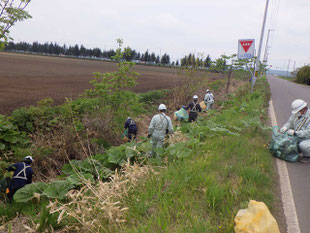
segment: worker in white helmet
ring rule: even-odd
[[[292,110],[292,114],[288,120],[287,122],[280,130],[281,133],[287,132],[287,134],[292,136],[295,135],[300,139],[298,146],[303,155],[303,157],[299,158],[300,163],[301,162],[306,162],[310,160],[310,111],[307,106],[306,102],[300,99],[296,99],[298,100],[293,101],[291,105]]]
[[[196,121],[196,120],[198,116],[198,112],[201,112],[202,110],[200,104],[196,101],[198,100],[198,96],[196,95],[193,96],[193,101],[186,107],[185,108],[187,111],[189,108],[190,113],[189,111],[189,120],[187,121],[192,122]]]
[[[204,99],[204,101],[207,107],[206,110],[207,110],[211,109],[213,104],[214,104],[214,97],[210,90],[208,89],[207,88],[206,93]]]
[[[165,105],[164,104],[160,104],[158,108],[159,114],[156,114],[152,119],[149,126],[148,131],[148,138],[151,138],[151,144],[153,145],[152,154],[150,155],[154,156],[156,147],[157,148],[159,148],[163,147],[165,136],[168,134],[173,134],[173,128],[171,120],[171,118],[165,114],[165,113],[167,109]]]

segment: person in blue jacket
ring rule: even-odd
[[[28,184],[32,183],[32,179],[33,171],[30,165],[32,164],[33,160],[34,159],[30,156],[26,156],[23,161],[24,162],[19,162],[11,165],[6,169],[9,171],[14,171],[13,179],[12,180],[9,186],[7,193],[10,202],[11,202],[16,191],[21,188]]]
[[[130,141],[133,140],[135,140],[137,135],[137,129],[138,131],[137,125],[135,121],[130,118],[132,117],[128,117],[125,123],[124,128],[127,129],[128,129],[128,133],[127,136]]]

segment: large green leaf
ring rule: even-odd
[[[5,140],[6,142],[13,143],[17,143],[18,139],[16,136],[11,135],[7,135],[2,139]]]
[[[68,191],[74,187],[75,186],[68,181],[66,180],[62,180],[60,181],[55,181],[51,183],[44,189],[43,194],[49,198],[53,198],[62,200],[63,199],[65,198]]]
[[[5,144],[4,144],[0,142],[0,150],[4,150],[5,148]]]
[[[167,151],[172,158],[176,158],[180,159],[188,157],[192,151],[192,150],[187,147],[185,143],[179,143],[172,145],[167,148]]]
[[[78,169],[79,169],[81,161],[77,160],[71,160],[70,163],[66,164],[64,164],[62,168],[62,172],[67,175],[75,174],[75,172],[73,168],[74,167]]]
[[[88,173],[87,174],[83,174],[81,173],[79,174],[74,174],[67,177],[66,180],[71,184],[75,186],[81,185],[84,181],[85,180],[91,180],[93,183],[94,181],[93,175]]]
[[[36,182],[38,183],[34,183],[26,185],[22,188],[18,190],[17,191],[14,195],[14,197],[13,197],[16,202],[26,202],[30,200],[34,197],[34,193],[39,193],[40,195],[47,186],[47,184],[42,182]]]
[[[114,147],[110,149],[107,151],[108,157],[108,162],[114,164],[121,165],[126,162],[126,155],[124,151],[125,148],[124,148],[120,146],[118,147]]]

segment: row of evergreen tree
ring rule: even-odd
[[[35,53],[56,55],[63,56],[85,57],[101,59],[106,59],[113,60],[113,56],[115,55],[115,50],[111,49],[106,51],[99,48],[94,48],[90,49],[86,48],[82,45],[66,46],[68,45],[60,45],[55,42],[45,43],[33,42],[32,44],[27,42],[21,42],[15,43],[10,41],[5,48],[6,51],[15,51]],[[166,53],[161,56],[157,55],[153,52],[151,54],[148,50],[143,53],[138,52],[130,47],[125,47],[124,59],[128,61],[142,62],[144,63],[157,64],[177,66],[184,66],[197,67],[209,69],[212,65],[212,61],[209,55],[204,59],[196,57],[195,58],[195,54],[190,54],[175,62],[170,60],[170,56]]]
[[[71,56],[80,57],[101,58],[108,59],[112,60],[115,54],[115,50],[111,49],[106,51],[99,48],[95,48],[91,49],[86,48],[82,45],[69,46],[65,45],[60,45],[56,43],[46,43],[42,44],[38,42],[33,42],[32,44],[27,42],[21,42],[15,43],[10,41],[5,48],[6,51],[17,51],[35,53],[47,54]],[[170,56],[165,53],[161,57],[153,52],[151,54],[148,50],[144,53],[137,52],[137,51],[128,47],[125,50],[124,59],[128,61],[136,61],[150,63],[167,65],[171,65]]]

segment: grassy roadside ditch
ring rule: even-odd
[[[222,110],[218,113],[213,112],[207,116],[202,116],[196,124],[182,125],[180,129],[187,137],[187,141],[173,145],[175,155],[188,151],[187,157],[168,163],[168,167],[158,174],[152,175],[143,183],[130,192],[123,205],[129,208],[127,222],[119,228],[110,228],[111,231],[126,232],[233,232],[234,222],[233,220],[238,210],[247,206],[248,201],[252,199],[265,202],[272,212],[274,197],[274,187],[275,172],[270,154],[267,147],[270,130],[265,124],[268,118],[267,113],[269,90],[265,77],[257,81],[256,91],[252,94],[245,88],[240,89],[228,100],[222,103]],[[171,156],[172,149],[168,147],[162,156]]]
[[[156,111],[157,102],[166,96],[171,108],[185,102],[198,88],[209,87],[220,92],[225,85],[225,79],[210,80],[203,74],[189,70],[181,77],[180,84],[172,90],[155,91],[139,95],[122,89],[135,85],[134,81],[137,74],[129,71],[133,64],[121,63],[117,72],[103,74],[97,73],[93,82],[94,88],[86,91],[82,98],[67,101],[64,105],[53,107],[48,99],[41,101],[38,107],[23,108],[13,113],[11,117],[0,118],[7,125],[5,133],[0,134],[5,144],[5,157],[0,158],[9,160],[21,156],[28,150],[42,166],[34,168],[45,176],[49,170],[49,180],[35,178],[37,182],[26,186],[15,193],[13,205],[0,204],[0,231],[20,227],[42,232],[229,232],[233,232],[233,218],[238,210],[245,207],[250,199],[264,201],[269,207],[273,208],[273,166],[267,146],[270,130],[264,124],[267,120],[267,108],[269,96],[268,84],[264,78],[257,82],[256,90],[252,95],[245,86],[227,96],[224,101],[217,100],[217,109],[201,114],[198,122],[192,124],[184,123],[176,127],[176,132],[169,140],[169,145],[163,150],[158,150],[158,158],[147,158],[151,147],[148,139],[144,137],[137,143],[129,143],[104,146],[104,139],[119,137],[117,129],[121,129],[125,118],[129,115],[136,117]],[[6,166],[5,161],[0,161],[0,167]],[[110,133],[112,127],[115,131]],[[47,170],[49,164],[53,165]]]
[[[220,103],[219,110],[214,110],[200,115],[198,122],[191,124],[184,123],[179,126],[174,136],[169,139],[170,145],[164,150],[158,152],[160,158],[146,159],[145,156],[150,149],[150,144],[147,140],[143,140],[137,144],[126,144],[116,147],[112,147],[103,154],[95,155],[83,161],[71,161],[71,165],[65,165],[62,170],[67,177],[63,182],[52,188],[43,191],[46,187],[42,184],[41,190],[30,186],[19,197],[23,203],[15,203],[9,208],[0,208],[0,217],[2,222],[7,222],[19,215],[24,217],[17,217],[18,221],[40,232],[50,232],[57,230],[64,232],[233,232],[234,224],[233,220],[238,210],[247,206],[248,201],[252,199],[265,202],[272,212],[274,205],[273,188],[275,175],[272,160],[267,146],[270,130],[264,123],[268,120],[267,112],[269,93],[268,85],[265,78],[258,80],[255,91],[252,95],[247,87],[243,87],[236,92],[230,95],[228,99]],[[106,170],[101,167],[111,168],[118,164],[124,164],[128,158],[151,166],[137,166],[125,168],[112,177],[112,182],[98,182],[92,183],[86,179],[90,174],[104,178]],[[74,184],[76,188],[68,193],[69,183]],[[6,227],[16,227],[13,223],[9,222]],[[117,175],[122,173],[128,175],[122,176]]]
[[[103,194],[98,198],[113,209],[103,212],[101,208],[97,215],[97,208],[93,208],[92,214],[88,213],[92,220],[94,215],[98,217],[97,224],[92,223],[90,227],[85,227],[86,231],[96,232],[99,230],[89,230],[97,227],[102,227],[102,223],[111,223],[123,216],[116,210],[122,210],[121,205],[114,206],[115,197],[120,198],[121,194],[130,191],[126,185],[118,192],[110,193],[109,189],[118,188],[127,183],[132,187],[132,181],[136,174],[136,170],[125,182],[120,174],[127,174],[127,170],[123,167],[128,159],[145,165],[147,163],[159,165],[163,162],[159,159],[146,160],[145,156],[150,150],[150,142],[144,137],[138,144],[130,143],[117,146],[113,144],[105,145],[112,137],[121,139],[118,131],[122,129],[124,120],[129,115],[133,117],[143,117],[156,111],[156,105],[161,101],[169,99],[171,110],[174,105],[184,103],[198,87],[210,85],[216,91],[226,80],[213,80],[208,78],[208,73],[191,70],[180,71],[180,80],[172,90],[160,90],[139,94],[124,90],[122,88],[135,85],[134,79],[137,73],[130,73],[131,63],[119,62],[119,71],[105,74],[96,73],[95,78],[92,82],[94,89],[86,90],[82,97],[75,100],[68,100],[61,106],[52,106],[52,99],[45,99],[39,102],[37,106],[18,109],[9,116],[0,116],[0,175],[4,174],[6,168],[10,163],[18,161],[26,155],[32,155],[35,159],[34,167],[35,175],[35,183],[26,186],[15,193],[13,205],[5,204],[0,197],[0,230],[8,231],[13,228],[15,232],[18,227],[24,230],[24,225],[39,232],[51,232],[58,229],[66,230],[65,226],[73,227],[75,231],[84,232],[84,228],[74,228],[78,223],[87,224],[79,219],[70,218],[70,209],[66,213],[57,211],[69,203],[72,198],[76,198],[73,193],[87,190],[83,194],[91,205],[94,200],[87,194]],[[56,210],[52,208],[50,201],[56,205]],[[169,153],[173,159],[173,146]],[[86,202],[76,200],[77,205]],[[109,200],[110,194],[116,196]],[[117,167],[119,172],[113,173]],[[187,155],[184,153],[177,158]],[[103,192],[97,189],[104,188]],[[142,169],[140,174],[145,174]],[[72,212],[76,212],[73,206]],[[72,233],[72,228],[68,231]]]

